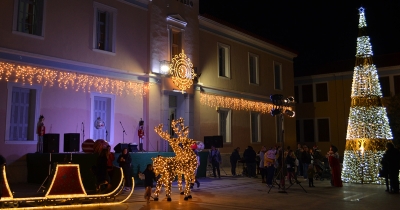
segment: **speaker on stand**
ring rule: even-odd
[[[50,133],[48,134],[44,134],[43,139],[43,153],[59,153],[59,144],[60,134]]]
[[[64,136],[64,152],[79,152],[80,137],[80,133],[65,133]]]

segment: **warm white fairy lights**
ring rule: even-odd
[[[163,126],[162,124],[154,128],[155,131],[159,136],[168,141],[173,150],[176,155],[175,157],[160,157],[152,158],[154,170],[156,174],[160,174],[161,176],[156,186],[155,196],[157,199],[163,184],[166,188],[166,195],[169,201],[171,200],[171,192],[172,182],[177,175],[178,177],[179,190],[182,190],[182,175],[184,175],[185,183],[185,191],[184,189],[185,200],[191,197],[190,192],[190,183],[195,180],[195,173],[197,166],[197,158],[194,152],[190,147],[196,142],[192,139],[188,138],[189,130],[188,126],[184,126],[184,118],[180,118],[171,122],[171,126],[177,136],[176,138],[171,138],[169,132],[162,130]]]
[[[362,36],[357,38],[357,49],[356,56],[365,56],[363,57],[371,56],[373,55],[371,43],[370,45],[370,38],[367,36]]]
[[[352,98],[360,96],[364,97],[374,96],[378,97],[382,97],[381,89],[379,81],[379,79],[375,65],[371,64],[371,65],[367,64],[369,65],[361,65],[354,67],[353,80],[351,96]]]
[[[142,96],[148,91],[149,85],[148,83],[125,81],[103,77],[88,75],[75,72],[70,72],[27,66],[18,65],[4,62],[0,62],[0,80],[19,82],[31,85],[35,83],[50,87],[56,84],[61,88],[68,89],[73,89],[77,91],[90,92],[90,91],[105,92],[118,95],[126,94],[130,94]]]
[[[179,53],[179,55],[175,55],[172,59],[170,66],[170,73],[172,76],[172,80],[175,85],[184,93],[184,91],[192,86],[193,82],[193,79],[197,76],[194,72],[193,65],[190,60],[184,52],[182,49],[182,53]]]
[[[237,98],[222,96],[215,95],[203,93],[201,91],[200,96],[200,103],[211,107],[219,107],[231,109],[236,110],[241,110],[259,112],[265,114],[269,114],[274,107],[274,105],[265,102],[261,102],[253,101]],[[292,110],[292,108],[288,107],[287,110]]]
[[[360,7],[360,20],[359,25],[360,31],[360,35],[357,40],[357,44],[356,65],[354,69],[351,97],[351,104],[349,116],[342,174],[342,179],[344,182],[359,183],[375,183],[379,184],[383,183],[382,178],[378,177],[380,165],[380,161],[385,151],[385,147],[386,143],[393,139],[387,115],[386,109],[381,103],[382,94],[376,67],[372,62],[372,48],[368,36],[365,36],[365,29],[366,25],[364,9]]]

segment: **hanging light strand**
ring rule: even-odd
[[[89,92],[91,91],[106,92],[118,95],[128,94],[132,94],[135,96],[141,96],[145,95],[149,88],[150,83],[143,83],[120,80],[97,76],[83,74],[75,72],[69,72],[57,70],[36,67],[28,66],[23,66],[4,62],[0,62],[0,80],[18,82],[31,85],[36,84],[40,84],[51,87],[57,84],[59,88],[68,89],[73,89],[77,91]]]

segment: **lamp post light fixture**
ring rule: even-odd
[[[285,98],[280,94],[275,94],[270,96],[270,98],[274,106],[271,110],[271,115],[275,117],[276,117],[278,129],[278,138],[281,143],[281,151],[277,151],[283,156],[281,157],[282,163],[281,162],[282,168],[280,172],[279,172],[277,176],[280,174],[280,180],[285,179],[285,176],[283,172],[283,167],[287,165],[283,163],[285,163],[284,150],[284,115],[286,115],[290,117],[294,117],[295,116],[295,112],[290,108],[290,105],[294,103],[295,101],[293,96],[292,96]],[[286,189],[284,185],[280,188],[280,193],[286,193]]]
[[[166,60],[162,60],[161,62],[160,60],[160,73],[165,75],[170,74],[170,62]]]

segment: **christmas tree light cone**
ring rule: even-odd
[[[379,184],[383,183],[383,178],[379,177],[380,162],[385,150],[386,143],[390,142],[393,139],[386,110],[381,101],[382,95],[377,70],[372,60],[373,53],[369,38],[366,34],[366,23],[364,9],[360,7],[359,12],[360,17],[359,22],[359,34],[357,40],[356,64],[354,69],[351,98],[351,104],[348,123],[343,165],[342,174],[342,181],[353,183],[374,183]]]

